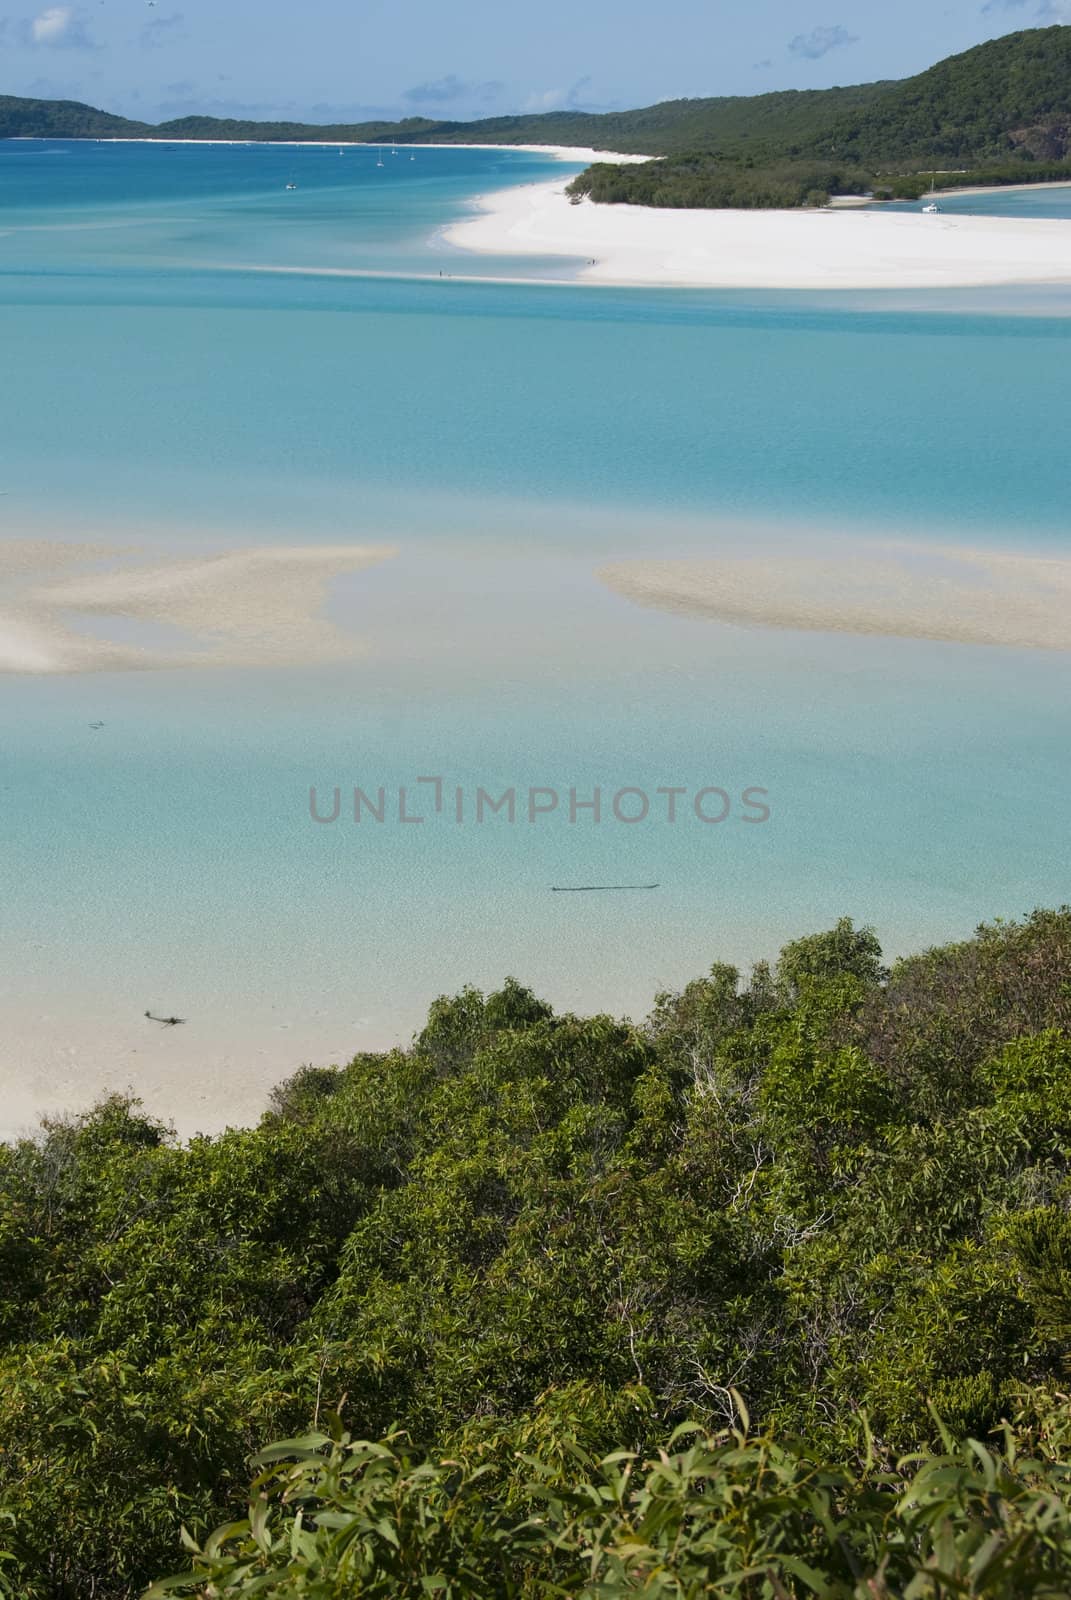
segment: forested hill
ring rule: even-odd
[[[898,83],[871,86],[876,92],[817,126],[824,113],[820,106],[812,107],[810,127],[799,116],[792,131],[769,124],[768,135],[745,150],[737,143],[715,139],[668,153],[665,160],[650,166],[596,165],[574,184],[574,193],[602,201],[678,207],[790,206],[823,203],[831,194],[873,191],[893,197],[917,196],[937,174],[940,186],[984,182],[1025,182],[1071,178],[1071,27],[1056,26],[1012,34],[948,59],[917,76]]]
[[[861,110],[838,117],[823,135],[800,146],[803,151],[866,163],[912,159],[956,164],[1019,156],[1044,160],[1064,158],[1071,150],[1071,27],[1055,26],[1012,34],[947,59],[915,77],[888,86]]]
[[[242,141],[377,141],[453,143],[546,143],[655,155],[702,147],[747,152],[753,149],[809,141],[835,119],[860,114],[892,85],[881,83],[817,91],[781,91],[758,96],[675,100],[634,111],[594,114],[571,111],[496,117],[473,122],[441,121],[413,117],[398,122],[316,125],[285,121],[263,122],[192,115],[155,125],[131,121],[76,103],[0,97],[0,137],[214,139]]]
[[[0,138],[29,137],[67,139],[143,137],[156,132],[149,127],[75,101],[32,99],[0,95]]]

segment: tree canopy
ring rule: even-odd
[[[20,1600],[126,1599],[182,1565],[179,1527],[199,1550],[187,1587],[272,1581],[281,1595],[729,1593],[760,1595],[1062,1595],[1071,1592],[1070,1500],[1060,1462],[1071,1422],[1065,1390],[1071,1317],[1071,910],[985,927],[973,939],[885,966],[874,934],[847,921],[796,942],[745,977],[726,965],[659,999],[646,1023],[558,1015],[518,982],[438,1000],[410,1049],[362,1055],[340,1069],[306,1068],[280,1087],[259,1126],[181,1143],[133,1101],[115,1097],[0,1149],[0,1553],[0,1571]],[[946,1559],[973,1589],[910,1587],[917,1571]],[[250,1457],[293,1437],[266,1460],[250,1503]],[[659,1561],[678,1587],[641,1587]],[[938,1487],[948,1496],[944,1521],[927,1513]],[[341,1551],[366,1564],[357,1588]],[[581,1588],[581,1566],[609,1586]],[[815,1592],[798,1563],[826,1576]],[[889,1587],[854,1589],[884,1571]]]

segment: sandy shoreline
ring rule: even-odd
[[[674,210],[570,201],[560,181],[523,185],[476,198],[475,215],[445,228],[441,238],[461,250],[508,255],[562,256],[578,267],[574,282],[597,284],[786,290],[951,288],[1071,284],[1071,220],[885,212],[863,209],[776,211],[722,211]]]
[[[79,139],[71,142],[108,144],[193,145],[236,147],[328,148],[362,150],[394,147],[390,139],[372,140],[250,140],[104,137]],[[655,158],[639,155],[597,150],[593,148],[535,144],[498,144],[450,142],[428,143],[405,142],[397,148],[426,150],[435,149],[478,149],[541,154],[565,162],[590,164],[595,161],[622,163],[640,162]],[[35,136],[20,142],[42,142]]]
[[[1071,189],[1071,178],[1033,183],[985,185],[939,189],[935,191],[935,198],[951,198],[957,196],[973,196],[1008,193],[1017,193],[1058,189]],[[922,198],[930,198],[929,193]]]
[[[120,1016],[118,1007],[87,1001],[74,1010],[68,1001],[25,1003],[17,996],[4,1009],[8,1024],[0,1054],[5,1096],[0,1111],[0,1142],[34,1135],[42,1117],[82,1114],[107,1094],[133,1094],[142,1101],[148,1114],[174,1125],[181,1138],[255,1124],[267,1108],[271,1091],[307,1064],[343,1066],[362,1049],[390,1048],[407,1037],[385,1029],[370,1036],[368,1027],[305,1017],[293,1025],[282,1020],[282,1011],[266,1022],[244,1013],[238,1020],[221,1007],[212,1014],[192,1016],[182,1027],[160,1027],[143,1017],[145,995],[138,994]]]

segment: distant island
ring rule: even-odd
[[[930,188],[1071,181],[1071,26],[1055,26],[1016,32],[946,59],[913,78],[822,90],[669,101],[638,110],[597,114],[569,111],[458,122],[422,118],[317,126],[294,122],[259,122],[192,116],[150,126],[79,103],[0,96],[0,139],[21,138],[275,141],[574,146],[661,159],[625,165],[610,161],[593,164],[570,185],[573,198],[677,208],[791,207],[823,204],[834,196],[870,192],[878,198],[915,199]]]

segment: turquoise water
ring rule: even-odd
[[[629,291],[467,279],[562,274],[569,266],[463,257],[435,237],[478,191],[570,170],[518,152],[419,151],[415,161],[362,151],[0,143],[0,525],[6,538],[111,539],[149,556],[269,544],[389,541],[397,557],[336,584],[326,610],[364,641],[364,656],[343,666],[0,678],[4,983],[10,1026],[0,1063],[42,1103],[83,1098],[103,1082],[140,1082],[135,1027],[146,1005],[191,1017],[182,1043],[214,1078],[190,1092],[204,1118],[249,1112],[227,1079],[247,1040],[262,1089],[299,1064],[406,1037],[435,993],[516,973],[560,1004],[644,1014],[654,993],[725,959],[747,962],[845,913],[876,924],[891,952],[966,933],[981,919],[1071,898],[1066,858],[1071,661],[1051,653],[732,627],[640,609],[610,592],[596,575],[604,561],[738,550],[777,556],[833,548],[846,563],[881,536],[1057,553],[1067,548],[1069,321],[1040,293],[1015,306],[975,295],[969,312],[923,301]],[[686,788],[679,821],[568,820],[568,790],[588,799],[594,790]],[[357,786],[389,795],[385,823],[313,823],[308,801]],[[476,788],[518,791],[519,820],[474,821]],[[734,805],[723,825],[697,821],[689,797],[722,786]],[[552,895],[551,885],[659,882],[659,890],[621,895]],[[559,811],[528,823],[523,800],[531,787],[558,791]],[[749,786],[766,790],[770,821],[745,823],[738,798]],[[395,796],[404,785],[423,824],[399,823]],[[438,775],[446,798],[439,814],[417,778]]]
[[[1000,189],[978,194],[948,194],[940,196],[939,202],[942,212],[984,216],[1003,216],[1017,218],[1071,218],[1071,183],[1058,185]],[[926,197],[920,201],[875,207],[875,209],[904,209],[919,212],[930,201]]]
[[[510,184],[573,174],[581,167],[526,152],[471,150],[376,147],[145,144],[56,141],[7,141],[0,148],[4,271],[29,271],[37,275],[154,272],[211,267],[257,266],[432,273],[450,269],[453,253],[428,241],[476,195]],[[475,261],[467,265],[478,274],[499,272],[499,263]]]

